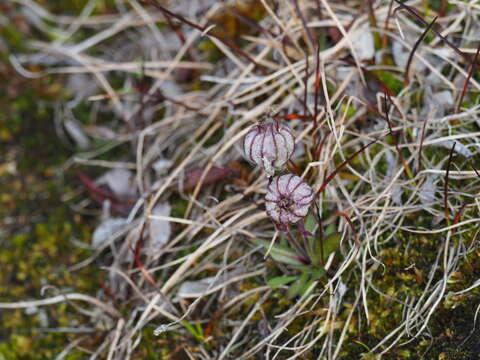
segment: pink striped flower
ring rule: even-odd
[[[286,126],[276,121],[272,123],[260,123],[259,125],[253,126],[244,138],[244,150],[247,159],[261,167],[267,172],[269,176],[273,176],[275,168],[281,168],[286,164],[294,150],[295,141],[290,129]]]
[[[307,215],[309,208],[314,199],[314,190],[301,178],[292,174],[285,174],[272,179],[267,189],[268,190],[265,199],[266,209],[267,213],[272,219],[281,229],[285,229],[288,224],[297,223]]]

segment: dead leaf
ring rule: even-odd
[[[212,184],[226,178],[230,177],[234,172],[233,170],[227,167],[222,167],[212,166],[208,171],[203,180],[202,186]],[[204,167],[198,167],[193,169],[187,173],[186,178],[183,184],[183,189],[187,191],[195,188],[200,180],[204,171]]]
[[[126,224],[126,219],[120,218],[110,218],[103,221],[95,230],[92,237],[92,247],[96,249],[102,246],[104,242],[108,240],[114,234],[122,229]]]
[[[122,168],[116,168],[107,172],[101,177],[97,180],[97,184],[106,184],[112,191],[115,195],[121,198],[126,198],[134,196],[136,192],[136,189],[134,185],[134,181],[132,172],[130,170]]]
[[[163,245],[167,243],[170,237],[171,233],[171,225],[169,221],[158,219],[151,219],[149,225],[150,243],[150,247],[152,250],[156,250],[160,249]],[[168,202],[164,202],[157,205],[152,211],[152,215],[163,216],[170,216],[171,212],[171,207]]]

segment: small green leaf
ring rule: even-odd
[[[335,232],[336,226],[336,225],[332,223],[333,224],[328,225],[324,231],[324,235],[330,235]]]
[[[309,279],[309,275],[306,273],[302,273],[299,279],[292,284],[288,290],[287,295],[288,298],[291,299],[298,295],[304,288]]]
[[[318,268],[314,266],[310,265],[304,265],[300,266],[292,266],[296,269],[302,272],[303,273],[309,274],[313,281],[314,280],[318,280],[323,277],[326,273],[326,271],[322,268]]]
[[[193,325],[188,322],[188,321],[185,320],[181,322],[184,327],[189,331],[192,336],[193,336],[198,340],[203,341],[204,339],[203,330],[200,324],[196,323],[198,324]]]
[[[322,263],[322,241],[319,240],[321,239],[315,238],[313,241],[312,252],[309,254],[313,265],[320,266]]]
[[[339,248],[342,235],[338,232],[334,232],[324,238],[324,251],[325,257],[328,257],[331,253],[335,251]]]
[[[288,248],[279,245],[275,245],[271,248],[270,255],[275,260],[286,264],[293,265],[300,265],[304,264],[298,259],[298,257],[294,251]],[[257,243],[267,249],[270,247],[270,243],[266,241],[260,240],[256,240]]]
[[[196,322],[195,325],[197,336],[197,338],[202,339],[204,338],[204,334],[202,326],[200,322]]]
[[[314,233],[315,227],[317,223],[317,221],[313,213],[311,213],[305,218],[305,222],[304,226],[307,231],[311,233]]]
[[[330,234],[324,237],[323,242],[318,239],[314,239],[312,252],[309,254],[313,264],[319,267],[322,263],[322,260],[326,260],[331,253],[337,251],[339,247],[341,239],[341,233],[337,232],[331,232],[330,228]],[[325,259],[321,259],[322,251],[322,242],[323,244],[323,252]]]
[[[312,280],[318,280],[323,277],[326,273],[324,269],[322,268],[320,269],[318,269],[312,272],[311,275]]]
[[[297,276],[278,276],[280,277],[275,277],[271,279],[267,282],[268,285],[272,287],[277,287],[288,284],[289,283],[297,279]]]
[[[301,264],[303,265],[293,265],[292,267],[298,270],[303,273],[303,272],[310,273],[312,271],[312,267],[309,265]]]
[[[312,285],[314,282],[315,284],[315,280],[311,280],[307,282],[306,282],[300,290],[300,295],[302,295],[303,296]]]

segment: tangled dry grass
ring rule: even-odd
[[[157,358],[219,359],[282,358],[354,359],[361,358],[421,358],[400,353],[412,341],[433,342],[431,319],[446,302],[478,297],[479,279],[465,275],[458,289],[458,277],[468,263],[479,272],[478,254],[479,190],[480,87],[476,57],[480,31],[480,6],[477,1],[412,1],[330,1],[324,0],[238,1],[182,0],[166,2],[129,0],[115,1],[115,13],[96,15],[96,0],[88,1],[79,17],[52,13],[33,0],[11,0],[24,11],[40,33],[28,43],[29,52],[11,55],[10,61],[24,77],[63,76],[71,99],[58,105],[56,123],[60,134],[80,149],[64,169],[77,171],[82,182],[76,193],[68,194],[78,212],[97,216],[100,225],[92,246],[92,256],[70,270],[98,266],[108,274],[104,289],[93,295],[70,293],[37,300],[1,304],[0,308],[16,308],[68,302],[75,306],[102,335],[90,346],[83,345],[84,337],[76,338],[57,359],[65,358],[74,349],[84,351],[90,358],[123,359],[146,358],[145,343],[157,343]],[[240,143],[250,126],[268,114],[287,122],[298,142],[288,170],[303,177],[318,192],[311,230],[317,240],[328,227],[341,235],[339,242],[324,259],[325,276],[306,285],[301,293],[286,300],[287,285],[270,286],[268,280],[280,276],[301,277],[298,269],[269,256],[283,239],[265,213],[263,203],[268,175],[244,162]],[[374,331],[379,318],[377,301],[397,312]],[[394,282],[384,287],[384,277],[394,268],[393,278],[409,277],[411,285]],[[88,110],[88,117],[81,121],[74,116],[79,106]],[[409,266],[399,267],[394,256],[400,257]],[[258,240],[270,242],[268,250]]]

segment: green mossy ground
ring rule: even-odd
[[[71,239],[89,242],[91,227],[73,214],[68,204],[61,201],[62,195],[69,190],[69,181],[58,174],[59,168],[67,158],[68,152],[58,140],[53,129],[52,112],[48,105],[49,99],[42,99],[27,83],[14,89],[6,89],[18,92],[13,96],[0,92],[0,127],[2,131],[0,143],[1,162],[0,181],[0,217],[2,221],[0,263],[0,301],[9,302],[40,298],[41,286],[52,285],[60,292],[77,291],[90,293],[99,288],[94,276],[95,268],[73,273],[67,268],[86,257],[88,253],[72,244]],[[26,315],[24,310],[0,311],[0,356],[8,360],[19,359],[51,359],[61,351],[69,340],[69,336],[61,333],[46,333],[39,329],[46,326],[50,328],[78,326],[82,321],[82,316],[74,311],[69,305],[64,304],[43,309],[32,315]],[[41,316],[48,318],[48,325],[41,322]]]
[[[41,287],[48,285],[54,286],[46,294],[74,291],[94,294],[98,288],[96,269],[86,269],[73,273],[67,268],[84,258],[90,253],[75,246],[71,240],[90,242],[91,226],[74,214],[69,205],[62,201],[62,197],[74,185],[73,174],[62,174],[60,168],[71,153],[56,136],[53,120],[53,101],[61,95],[59,81],[49,78],[34,80],[24,79],[10,67],[6,55],[0,55],[0,80],[5,86],[0,87],[0,270],[0,303],[41,298]],[[54,328],[80,326],[85,319],[68,304],[39,309],[29,316],[24,310],[7,311],[0,309],[0,359],[10,360],[23,359],[53,359],[75,337],[62,333],[45,332],[44,328]],[[10,47],[18,48],[22,33],[11,28],[4,28],[0,36],[7,40]],[[73,352],[67,359],[78,359]]]

